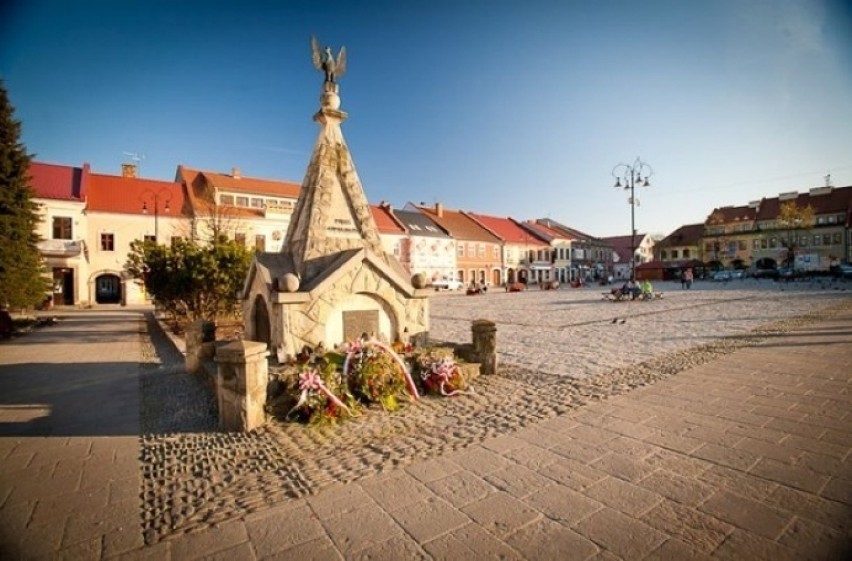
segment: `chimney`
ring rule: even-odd
[[[233,168],[232,169],[232,177],[235,179],[240,179],[240,169],[235,167]]]
[[[127,178],[137,178],[137,165],[133,164],[126,163],[121,165],[122,173],[122,177]]]
[[[435,205],[435,211],[437,216],[439,217],[443,217],[443,213],[444,209],[442,203],[436,202]]]

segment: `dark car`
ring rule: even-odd
[[[842,264],[837,266],[837,273],[839,277],[846,278],[852,278],[852,264]]]
[[[773,268],[761,268],[755,270],[753,274],[753,278],[762,278],[777,279],[779,275],[777,269]]]

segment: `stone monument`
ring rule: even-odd
[[[429,327],[428,289],[414,287],[407,273],[394,256],[383,251],[374,219],[340,127],[348,115],[340,110],[339,81],[346,71],[346,50],[342,47],[335,59],[330,47],[322,49],[312,37],[313,65],[324,74],[320,98],[320,107],[314,118],[320,129],[281,252],[255,255],[242,290],[245,338],[267,343],[280,358],[294,355],[306,346],[315,347],[321,344],[328,348],[356,339],[363,333],[391,342],[408,338],[418,342],[427,340]]]

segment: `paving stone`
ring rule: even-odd
[[[833,528],[843,530],[848,529],[849,523],[849,509],[848,505],[785,486],[779,486],[765,498],[767,505],[798,514],[797,515]]]
[[[502,455],[511,450],[519,448],[525,445],[524,441],[511,435],[504,435],[494,438],[488,439],[482,442],[482,447]]]
[[[300,501],[266,510],[247,516],[245,520],[245,526],[255,552],[260,559],[286,550],[292,546],[311,541],[326,535],[323,526],[305,501]]]
[[[204,561],[253,561],[258,558],[252,548],[252,544],[245,542],[224,550],[218,551],[204,557]]]
[[[620,436],[601,445],[605,448],[617,454],[631,459],[635,461],[644,459],[650,456],[659,450],[659,446],[628,436]]]
[[[550,559],[569,558],[573,560],[585,560],[596,554],[599,550],[595,544],[586,538],[566,527],[549,520],[543,519],[524,526],[507,538],[508,544],[528,559]]]
[[[498,491],[493,485],[482,478],[467,471],[458,471],[442,479],[430,481],[426,484],[435,494],[457,507],[461,507],[484,498],[488,495]]]
[[[797,449],[779,444],[772,443],[746,436],[734,446],[736,448],[744,450],[765,458],[773,459],[784,463],[793,464],[797,463],[802,456],[803,452]]]
[[[523,498],[543,488],[553,485],[552,480],[532,470],[520,465],[510,465],[502,469],[484,476],[485,481],[491,484],[495,487],[517,498]]]
[[[581,534],[600,546],[625,559],[641,559],[658,547],[667,539],[666,535],[637,520],[610,508],[604,508],[581,521],[575,528]]]
[[[783,441],[783,445],[815,453],[833,457],[842,460],[848,456],[849,452],[849,448],[847,447],[820,440],[815,440],[811,438],[795,435],[791,435],[784,433],[786,436]]]
[[[350,557],[354,561],[377,561],[424,560],[424,561],[432,559],[417,543],[408,537],[395,536],[390,539],[367,547],[357,552]]]
[[[715,517],[670,500],[665,500],[643,515],[642,521],[660,531],[680,540],[690,547],[709,555],[734,530],[734,526]]]
[[[424,544],[424,548],[435,560],[454,561],[490,561],[497,559],[508,561],[520,561],[524,559],[522,555],[479,525],[472,523],[437,538]]]
[[[601,503],[591,499],[580,493],[569,488],[561,486],[551,486],[542,489],[530,495],[523,500],[526,504],[553,520],[572,526],[589,515],[604,507]]]
[[[741,496],[761,501],[778,487],[777,483],[757,477],[747,473],[719,465],[715,465],[698,476],[699,480],[716,489],[725,489]]]
[[[660,547],[656,549],[643,559],[643,561],[711,561],[712,557],[684,543],[677,539],[673,538],[663,543]]]
[[[759,461],[759,456],[745,451],[716,445],[716,444],[709,443],[692,452],[692,455],[705,460],[741,471],[747,471]]]
[[[458,464],[461,467],[477,475],[486,475],[504,468],[509,465],[508,461],[494,452],[478,446],[474,446],[451,454],[446,458]]]
[[[450,475],[461,471],[461,467],[449,460],[443,457],[437,457],[406,466],[404,469],[419,481],[426,483],[443,479]]]
[[[392,512],[392,515],[408,534],[412,536],[420,543],[431,540],[441,535],[452,531],[469,523],[470,519],[458,511],[449,503],[436,497],[434,497]]]
[[[612,508],[638,518],[663,500],[662,496],[634,484],[615,477],[610,477],[586,488],[583,494]]]
[[[551,451],[566,458],[585,464],[590,464],[611,452],[607,449],[597,444],[590,444],[586,441],[574,439],[569,442],[559,444],[551,448]]]
[[[805,467],[789,465],[772,459],[762,458],[749,472],[760,477],[806,491],[816,493],[828,482],[828,476],[821,475]]]
[[[371,496],[377,504],[381,505],[386,511],[391,512],[434,498],[434,493],[427,487],[412,476],[403,471],[399,471],[389,476],[383,476],[362,480],[361,485],[365,492]]]
[[[848,554],[852,545],[848,534],[802,517],[796,517],[791,524],[787,526],[778,540],[779,543],[798,551],[803,555],[816,559],[848,559]]]
[[[792,514],[764,504],[726,491],[719,491],[697,508],[702,511],[741,528],[754,532],[772,540],[776,539],[792,519]]]
[[[513,433],[514,437],[524,441],[528,444],[535,445],[545,449],[549,449],[556,445],[565,443],[573,440],[569,436],[565,436],[559,433],[543,428],[540,424],[536,424]]]
[[[564,461],[564,457],[558,455],[538,446],[525,444],[520,447],[509,450],[504,453],[504,457],[510,459],[527,468],[535,470],[539,470],[543,467],[557,462]]]
[[[563,459],[558,462],[541,467],[537,472],[560,484],[575,490],[581,490],[605,478],[610,477],[607,473],[581,463],[568,459]]]
[[[713,559],[732,561],[802,561],[801,553],[797,551],[760,536],[740,529],[735,529],[713,553]]]
[[[652,473],[656,468],[647,465],[631,457],[615,453],[611,453],[590,464],[594,468],[607,473],[614,477],[633,482],[637,482]]]
[[[852,481],[836,477],[832,477],[822,490],[821,495],[829,499],[844,503],[848,505],[852,506]]]
[[[403,532],[400,526],[380,507],[373,505],[367,505],[355,511],[332,517],[323,517],[322,523],[336,547],[341,553],[346,558],[369,546],[373,546],[376,542],[390,539],[395,536],[402,536]],[[379,535],[382,539],[376,539]]]
[[[661,468],[676,473],[685,477],[697,477],[713,467],[714,464],[706,460],[695,458],[685,454],[668,450],[659,450],[644,460],[644,463],[651,467]]]
[[[141,535],[138,524],[139,502],[135,500],[119,503],[109,504],[92,511],[81,511],[68,516],[62,543],[64,548],[75,543],[117,532],[125,529]],[[124,540],[129,539],[123,536]]]
[[[318,517],[323,518],[344,514],[362,508],[367,504],[376,504],[372,498],[359,484],[335,484],[325,489],[319,494],[307,497],[307,501]]]
[[[503,492],[498,492],[488,496],[481,500],[470,504],[460,509],[480,525],[493,534],[499,537],[504,537],[521,527],[542,517],[541,513],[515,498]]]
[[[171,541],[170,548],[172,558],[176,560],[188,560],[201,558],[235,546],[248,541],[248,534],[244,523],[240,520],[231,520],[209,527],[205,531],[182,535]]]
[[[695,478],[687,478],[664,469],[658,469],[636,484],[641,487],[659,495],[666,497],[687,506],[695,506],[701,503],[714,493],[714,489]]]
[[[263,559],[265,561],[343,561],[344,558],[328,537],[324,537],[311,541],[296,545],[283,552],[277,553]],[[388,542],[394,542],[391,538]],[[381,556],[376,559],[382,559]]]

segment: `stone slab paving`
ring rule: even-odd
[[[112,312],[57,312],[58,324],[0,343],[0,559],[52,558],[96,559],[139,548],[143,543],[139,528],[139,492],[140,488],[138,379],[141,339],[146,333],[142,313],[118,309]]]
[[[750,307],[751,321],[726,332],[727,322],[715,321],[716,336],[691,322],[688,305],[669,309],[668,321],[702,331],[687,344],[644,353],[628,366],[611,366],[600,374],[575,376],[563,364],[561,372],[536,371],[509,364],[502,375],[478,382],[479,393],[452,400],[427,400],[394,416],[369,415],[339,429],[320,430],[278,423],[250,436],[219,435],[211,430],[209,405],[191,379],[184,376],[155,339],[121,355],[136,358],[137,403],[121,410],[137,412],[133,449],[140,463],[109,460],[134,473],[127,478],[91,471],[88,487],[75,474],[74,456],[59,469],[71,438],[42,437],[37,450],[54,466],[36,476],[76,488],[70,509],[60,487],[53,506],[32,487],[28,499],[8,501],[35,453],[5,439],[0,440],[0,527],[19,549],[0,549],[28,559],[51,554],[65,558],[236,559],[555,559],[743,559],[842,559],[850,539],[850,378],[852,371],[852,302],[839,288],[798,289],[797,293],[767,297],[736,290],[713,301],[719,314],[736,313],[750,299],[764,302]],[[19,403],[44,419],[51,400],[26,394],[2,401],[15,441],[24,438]],[[636,347],[656,348],[627,328],[615,345],[592,344],[600,355],[620,356]],[[513,295],[488,294],[475,311],[499,312]],[[114,449],[124,432],[88,427],[83,436],[106,433],[99,449]],[[561,292],[523,295],[532,303],[545,296],[583,301],[594,294]],[[450,296],[435,300],[435,309],[452,310],[472,298]],[[621,304],[590,302],[576,305],[620,310],[629,327],[642,316],[625,315]],[[101,334],[77,341],[78,355],[90,353],[80,342],[107,343],[114,336]],[[136,525],[130,540],[114,539],[112,529]],[[608,316],[584,320],[601,332],[613,323]],[[130,504],[135,487],[135,509],[107,508],[113,502]],[[187,413],[178,407],[183,399],[192,399],[196,407]],[[5,342],[0,347],[2,374],[6,374]],[[557,319],[542,305],[541,322]],[[95,456],[94,442],[85,451],[85,461]],[[86,504],[78,490],[91,489]],[[553,341],[527,351],[547,350]]]

